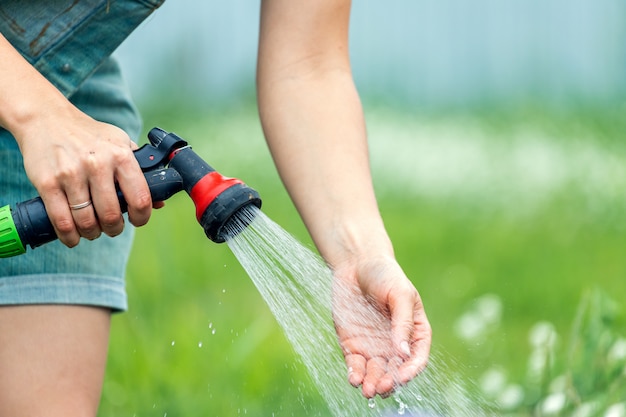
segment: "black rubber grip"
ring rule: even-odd
[[[35,248],[58,238],[51,223],[41,197],[37,197],[30,200],[16,204],[12,210],[12,214],[16,229],[24,247],[28,244],[31,248]],[[164,168],[144,173],[153,201],[164,201],[183,189],[183,182],[181,176],[176,170],[168,168]],[[127,204],[121,191],[118,191],[118,195],[121,211],[126,213],[127,209]]]

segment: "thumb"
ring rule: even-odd
[[[389,308],[391,316],[391,326],[393,345],[403,358],[408,358],[411,356],[410,343],[414,330],[414,311],[417,295],[415,290],[409,291],[397,289],[389,295]]]

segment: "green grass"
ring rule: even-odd
[[[526,195],[513,193],[508,200],[490,199],[488,191],[464,195],[443,192],[436,194],[392,186],[382,167],[387,164],[392,173],[394,160],[379,161],[372,155],[380,206],[398,258],[422,295],[434,332],[434,349],[445,354],[468,378],[479,380],[485,371],[495,366],[504,369],[510,381],[524,381],[530,352],[529,331],[537,321],[550,321],[560,336],[559,345],[567,347],[581,299],[590,288],[601,288],[618,301],[626,291],[625,211],[619,193],[593,198],[594,192],[579,183],[565,184],[522,211]],[[262,299],[226,245],[210,243],[195,220],[192,202],[182,193],[169,200],[164,209],[155,212],[149,224],[138,231],[127,275],[130,311],[114,317],[109,360],[100,416],[281,416],[328,415],[326,408]],[[222,111],[208,110],[204,113],[183,109],[145,113],[146,129],[156,125],[180,134],[222,174],[239,177],[261,193],[266,214],[307,245],[312,245],[296,212],[281,185],[264,144],[254,109],[250,105]],[[387,132],[418,124],[460,132],[479,126],[482,143],[500,145],[516,135],[520,127],[546,133],[544,139],[566,148],[569,135],[626,161],[626,145],[620,142],[623,129],[609,117],[590,112],[550,116],[537,111],[498,115],[427,116],[401,112],[370,110],[374,142],[381,125]],[[503,307],[497,326],[477,340],[463,340],[454,329],[458,319],[471,307],[474,300],[486,294],[496,295]],[[610,324],[617,334],[625,329],[619,313]],[[564,359],[558,366],[570,367]],[[412,151],[400,148],[399,153]]]

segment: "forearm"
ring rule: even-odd
[[[14,49],[12,45],[0,34],[0,126],[12,132],[19,142],[22,137],[27,136],[24,132],[40,118],[51,116],[54,112],[63,111],[71,111],[72,107],[68,100]]]
[[[379,214],[371,179],[365,126],[360,101],[348,68],[340,67],[324,70],[304,71],[306,75],[276,79],[265,79],[261,70],[258,85],[260,114],[267,141],[282,179],[321,254],[329,263],[336,265],[355,256],[392,255],[392,249]]]
[[[23,157],[26,174],[42,198],[48,215],[60,240],[68,246],[75,246],[81,237],[96,239],[102,231],[112,237],[122,232],[124,223],[117,194],[116,186],[123,192],[128,206],[129,220],[137,226],[145,224],[150,216],[151,206],[150,192],[144,177],[132,152],[133,145],[126,132],[113,125],[97,121],[81,111],[20,55],[5,38],[0,35],[0,125],[12,133],[18,144]],[[79,211],[70,210],[71,206],[86,202],[90,204]]]
[[[431,338],[429,325],[418,292],[393,257],[393,249],[379,213],[371,179],[365,123],[359,98],[352,79],[348,53],[348,35],[350,0],[263,0],[257,73],[259,109],[265,135],[280,174],[320,253],[334,270],[333,301],[333,317],[348,369],[350,384],[362,386],[363,395],[370,398],[377,394],[389,395],[396,386],[408,382],[426,365]],[[373,307],[374,314],[359,312],[362,306]],[[389,323],[390,334],[380,323]],[[367,319],[354,320],[366,316],[372,318],[371,324]],[[373,319],[382,312],[381,321]]]

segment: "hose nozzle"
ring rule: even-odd
[[[173,151],[168,165],[179,173],[183,181],[183,187],[193,201],[196,207],[196,218],[204,230],[208,238],[217,243],[224,243],[228,235],[225,225],[243,208],[252,205],[261,208],[261,200],[258,193],[238,179],[226,177],[216,171],[196,154],[189,146],[184,146]],[[240,217],[239,222],[243,221],[244,216]]]

